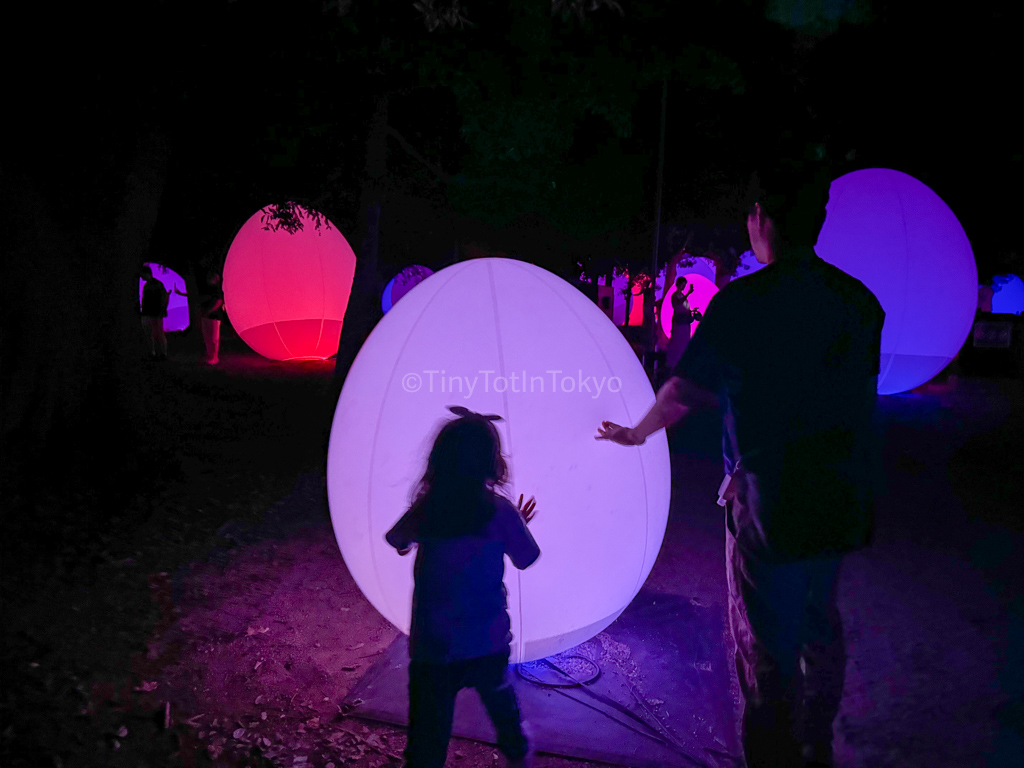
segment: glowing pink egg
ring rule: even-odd
[[[183,331],[189,327],[189,315],[186,282],[179,274],[164,266],[156,263],[148,262],[144,265],[150,267],[154,277],[161,282],[169,294],[167,310],[167,315],[164,319],[163,325],[166,332]],[[140,277],[139,284],[139,296],[141,305],[143,290],[146,281]]]
[[[928,186],[908,175],[894,170],[876,168],[849,173],[832,182],[825,221],[815,247],[819,257],[858,279],[875,294],[886,314],[882,335],[878,393],[889,394],[910,390],[932,379],[957,355],[972,328],[977,305],[977,271],[972,249],[964,231],[953,212]]]
[[[318,230],[308,212],[302,211],[303,228],[292,234],[281,228],[275,231],[264,228],[264,209],[253,215],[240,229],[229,249],[223,271],[225,308],[234,329],[253,350],[265,357],[276,360],[326,359],[337,353],[343,321],[353,283],[356,257],[348,242],[334,225],[326,220]]]
[[[694,289],[688,300],[692,310],[704,313],[710,300],[719,291],[714,282],[702,274],[694,272],[686,272],[687,268],[682,268],[676,277],[684,277],[688,284],[686,290],[692,285]],[[671,337],[673,311],[671,300],[677,289],[674,282],[669,288],[661,307],[661,327],[666,337]],[[698,326],[699,320],[691,324],[690,332],[691,336]]]

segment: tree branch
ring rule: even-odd
[[[456,178],[443,171],[443,169],[432,163],[415,150],[407,140],[393,128],[389,126],[386,129],[388,135],[395,139],[404,150],[412,157],[418,161],[434,174],[442,183],[453,183]]]

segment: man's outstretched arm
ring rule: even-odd
[[[713,407],[717,407],[718,399],[715,394],[684,378],[673,376],[658,391],[655,404],[635,427],[627,428],[608,421],[602,422],[595,439],[604,439],[624,445],[642,445],[652,433],[678,422],[688,415],[690,411]]]

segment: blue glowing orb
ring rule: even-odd
[[[992,281],[993,292],[991,302],[992,312],[1003,314],[1024,314],[1024,282],[1018,275],[1008,274],[994,277]]]

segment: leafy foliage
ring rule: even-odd
[[[330,222],[323,214],[316,210],[304,206],[293,201],[288,201],[281,203],[275,203],[265,207],[262,211],[261,219],[264,230],[273,231],[283,229],[290,234],[294,234],[304,228],[304,219],[310,220],[318,232],[322,226],[330,228]]]

